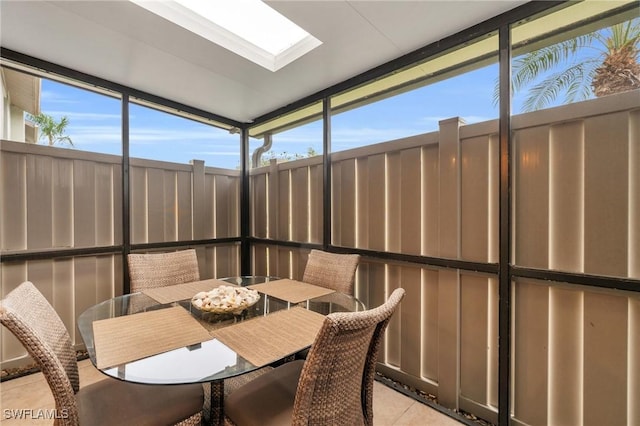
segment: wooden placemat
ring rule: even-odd
[[[272,281],[267,283],[252,285],[248,287],[270,296],[293,303],[299,303],[311,299],[336,292],[334,290],[290,279],[280,279],[282,280]]]
[[[102,369],[133,361],[178,348],[203,342],[211,339],[209,332],[183,308],[179,306],[155,310],[135,314],[95,321],[93,326],[97,368]]]
[[[213,331],[211,335],[219,340],[238,354],[256,366],[263,366],[295,353],[311,345],[314,341],[323,323],[325,316],[298,306],[292,309],[279,311],[265,316],[245,321]]]
[[[143,290],[142,292],[152,298],[161,303],[169,303],[192,298],[196,294],[202,291],[209,291],[222,285],[235,286],[233,285],[217,279],[209,279],[207,280],[196,281],[187,283],[154,288]]]

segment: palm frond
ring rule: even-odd
[[[38,126],[40,134],[40,138],[46,138],[51,146],[58,142],[66,142],[73,146],[73,143],[69,137],[64,134],[66,129],[69,124],[69,119],[65,116],[61,118],[59,122],[56,122],[52,116],[41,112],[40,114],[34,115],[28,114],[27,118],[32,121]]]
[[[610,29],[611,33],[607,40],[607,47],[609,51],[619,50],[629,46],[632,46],[637,49],[640,44],[640,19],[634,19],[636,20],[631,20],[624,23],[613,25]]]
[[[565,89],[564,103],[566,104],[588,99],[593,93],[591,85],[594,76],[599,63],[599,61],[595,59],[588,59],[565,70],[570,74],[574,72],[573,79],[568,80],[568,85]],[[576,70],[574,71],[570,68],[576,68]]]
[[[623,23],[614,25],[604,30],[600,30],[542,48],[517,57],[513,60],[511,88],[514,94],[530,86],[541,78],[545,79],[530,89],[530,94],[525,101],[524,110],[529,111],[543,107],[551,102],[564,92],[566,101],[571,102],[588,98],[593,93],[589,82],[594,76],[597,65],[601,63],[611,54],[631,45],[634,53],[640,56],[640,17]],[[595,49],[598,53],[585,58],[581,58],[582,64],[572,64],[573,58],[577,59],[579,54],[584,48]],[[499,82],[496,78],[493,93],[493,106],[497,105],[499,100]],[[562,71],[546,77],[542,77],[560,67],[569,67]]]
[[[513,65],[512,89],[515,92],[530,84],[537,79],[540,75],[553,69],[562,63],[571,59],[576,55],[581,48],[589,46],[595,35],[591,33],[542,48],[519,57],[514,60]]]
[[[499,76],[494,79],[494,86],[492,96],[492,105],[495,106],[498,104],[500,97],[500,93]]]
[[[70,137],[68,136],[61,136],[56,139],[57,142],[65,142],[74,147],[75,146],[72,141]]]
[[[523,110],[528,112],[544,108],[553,102],[561,93],[573,88],[572,96],[576,96],[584,86],[588,86],[590,79],[589,73],[583,63],[578,63],[566,69],[551,75],[530,89],[530,95],[523,104]]]

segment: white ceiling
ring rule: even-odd
[[[335,0],[313,1],[266,1],[273,7],[323,42],[320,47],[274,73],[201,38],[127,1],[39,1],[3,0],[0,4],[0,42],[3,47],[174,101],[242,122],[246,122],[314,93],[527,2],[523,0],[411,1],[353,1]]]

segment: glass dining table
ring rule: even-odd
[[[263,293],[257,303],[239,314],[219,315],[205,315],[191,304],[191,298],[163,303],[142,292],[114,297],[91,307],[78,316],[77,325],[86,347],[90,360],[101,372],[116,379],[136,383],[161,385],[201,383],[206,385],[204,413],[207,422],[211,424],[222,424],[224,419],[223,408],[224,380],[254,371],[264,366],[245,353],[241,354],[237,350],[222,342],[215,334],[226,327],[295,307],[326,315],[333,312],[346,312],[361,311],[366,308],[357,298],[335,292],[295,303]],[[96,339],[94,322],[176,307],[181,307],[188,312],[214,336],[207,340],[179,347],[159,353],[105,367],[98,362],[96,351]],[[259,276],[244,276],[219,279],[225,283],[244,287],[279,281],[279,277]],[[274,362],[282,361],[310,345],[306,345],[287,353],[281,353]],[[262,349],[258,338],[251,343],[258,352]]]

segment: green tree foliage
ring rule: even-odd
[[[547,107],[564,93],[564,104],[587,99],[593,94],[599,97],[640,88],[640,66],[638,62],[640,39],[640,19],[634,19],[614,26],[551,45],[515,58],[512,68],[512,92],[516,93],[528,88],[529,90],[523,104],[523,111],[533,111]]]
[[[28,115],[27,118],[36,124],[39,129],[40,138],[46,138],[50,147],[57,143],[66,143],[74,147],[74,145],[70,137],[64,134],[69,123],[67,116],[62,117],[58,122],[51,116],[41,112],[36,115]]]
[[[320,154],[318,154],[313,147],[308,147],[306,154],[296,153],[289,153],[285,152],[277,153],[270,151],[264,156],[260,159],[260,163],[257,167],[268,166],[272,160],[276,160],[278,162],[283,162],[301,159],[315,156]]]

